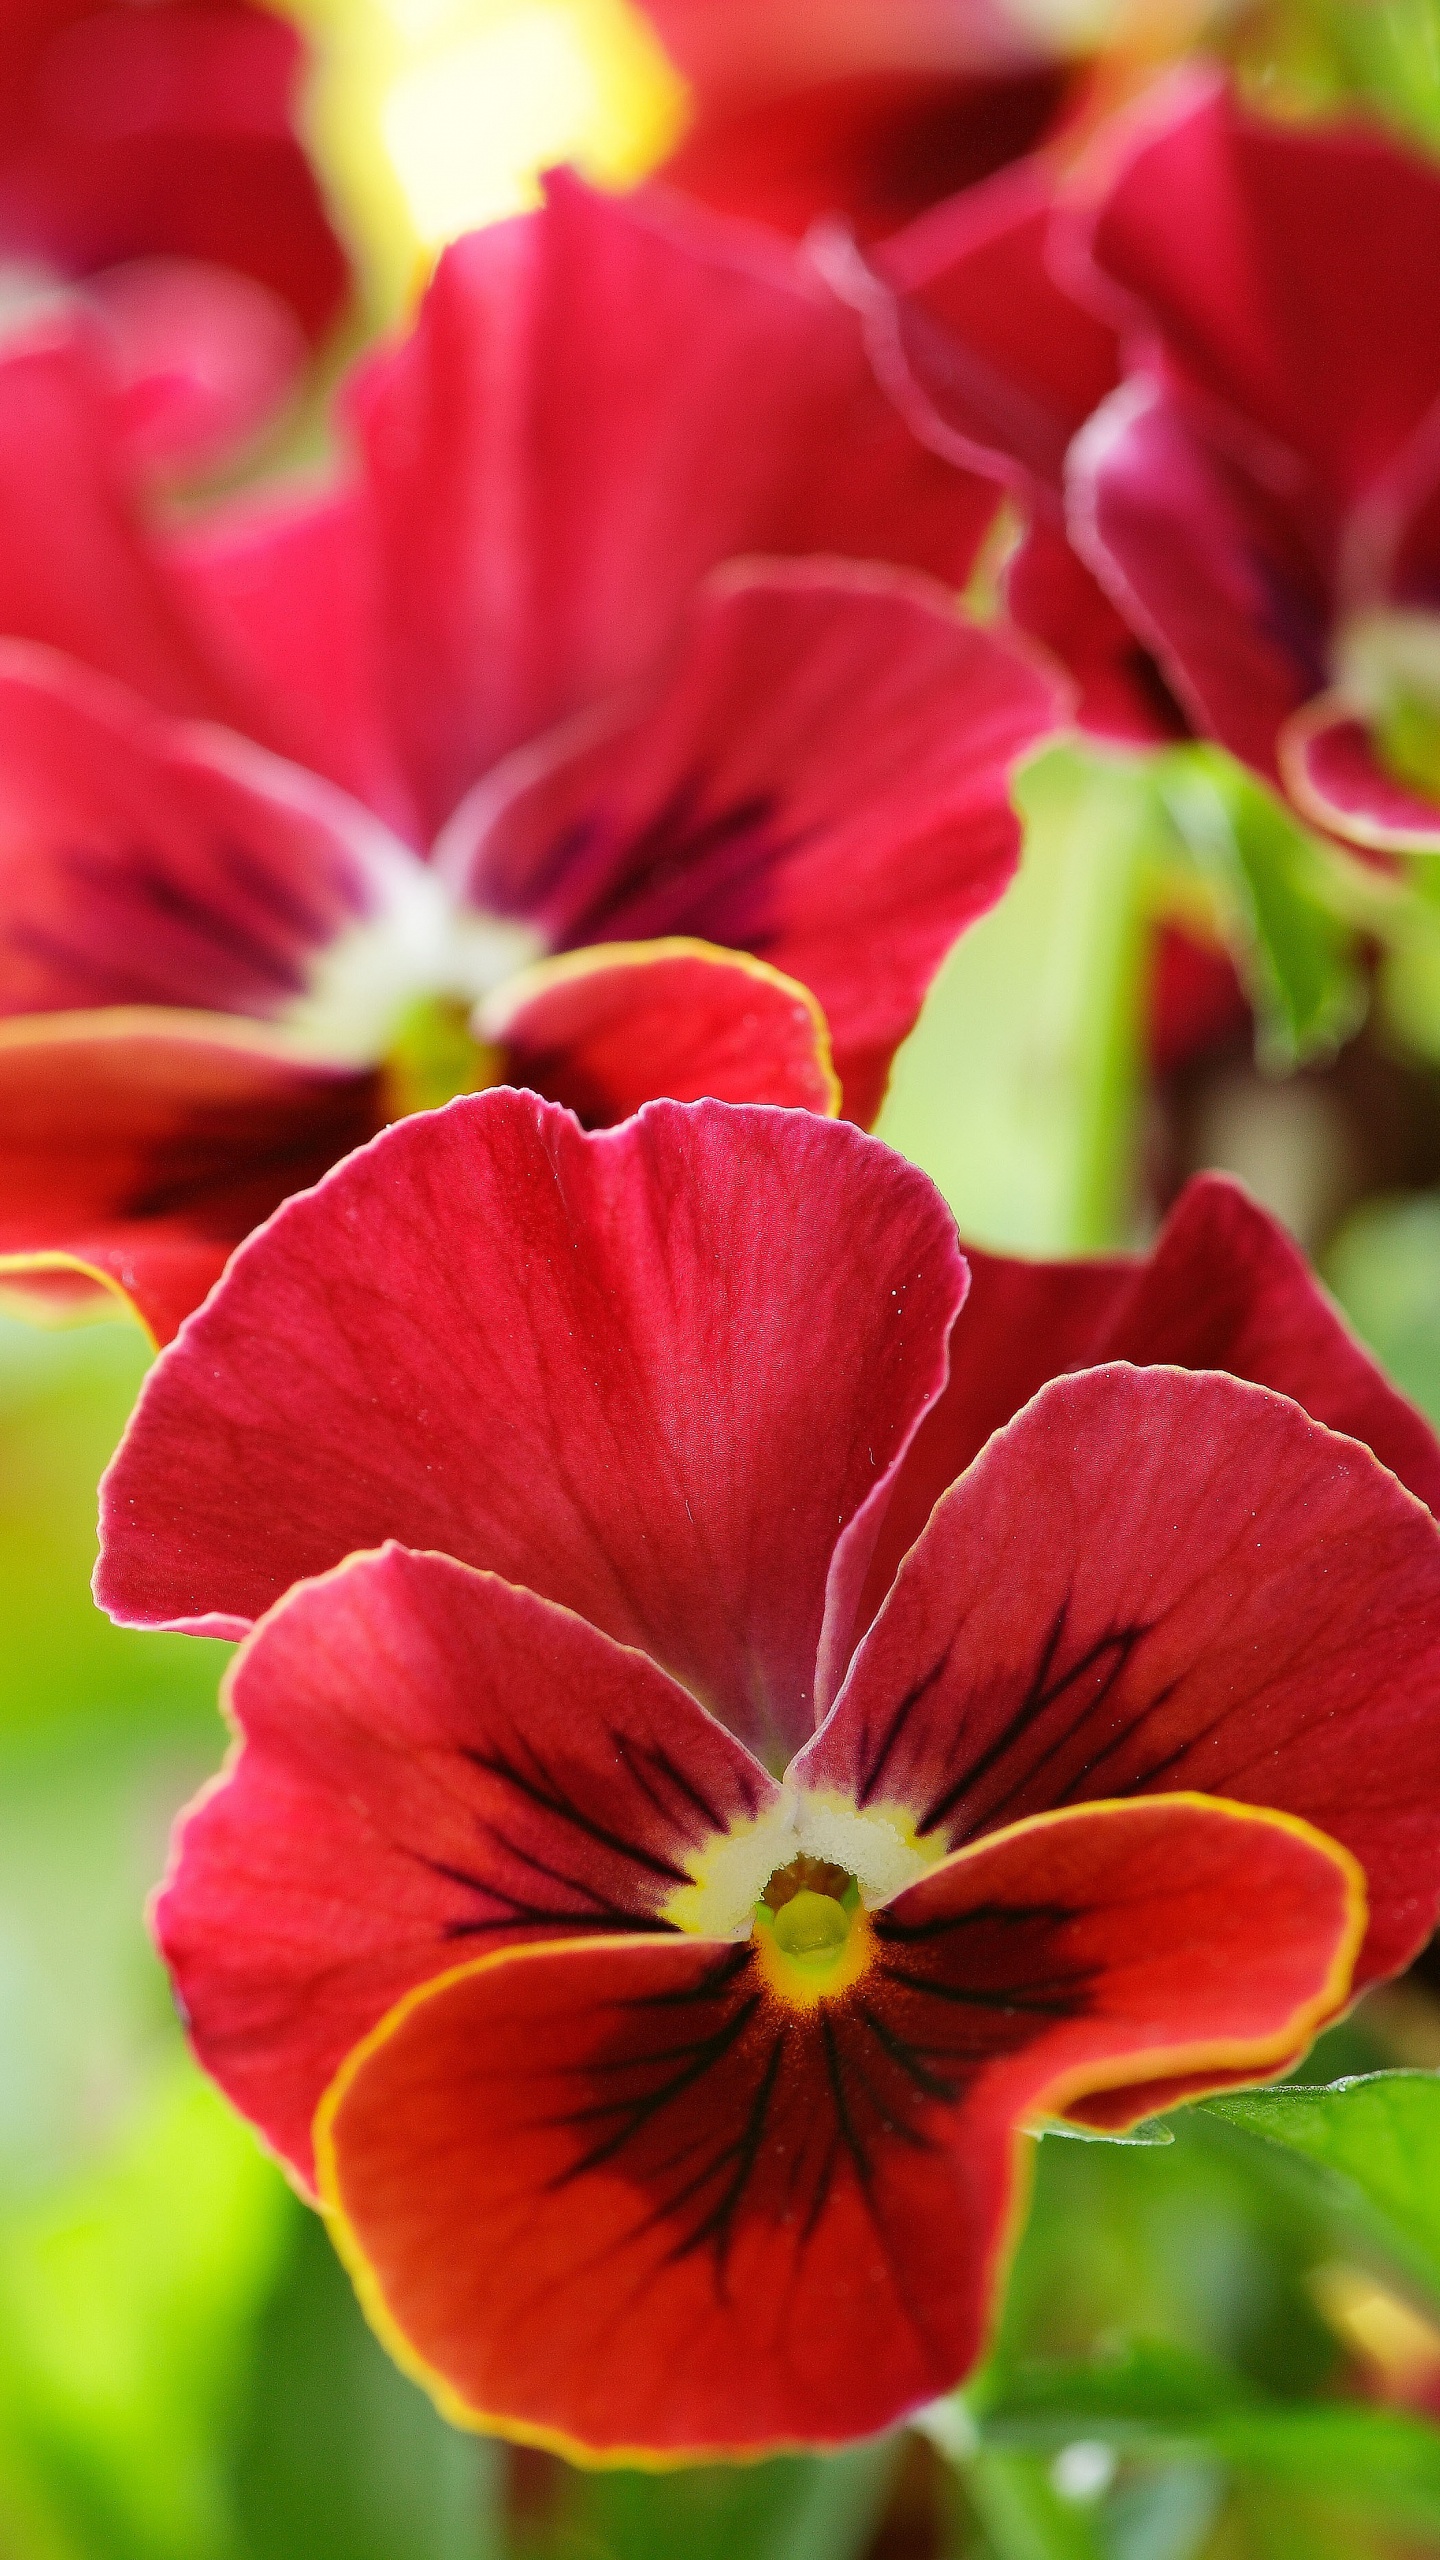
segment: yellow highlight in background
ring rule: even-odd
[[[624,0],[283,0],[311,40],[316,58],[307,110],[309,136],[338,215],[363,265],[371,325],[391,320],[409,308],[440,246],[463,231],[537,202],[539,174],[548,166],[569,161],[597,184],[620,188],[636,182],[670,149],[687,119],[687,91],[643,16]]]

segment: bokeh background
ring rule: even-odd
[[[0,2560],[816,2560],[1311,2560],[1440,2549],[1440,2197],[1432,2197],[1429,2270],[1409,2199],[1410,2260],[1358,2213],[1352,2196],[1215,2115],[1186,2115],[1163,2142],[1038,2142],[1035,2206],[991,2369],[932,2429],[819,2461],[670,2476],[588,2475],[452,2433],[371,2342],[319,2227],[190,2064],[142,1918],[173,1814],[224,1750],[215,1701],[224,1648],[115,1630],[89,1604],[96,1487],[147,1364],[141,1333],[122,1318],[50,1333],[0,1318]],[[1338,861],[1209,749],[1134,754],[1061,745],[1034,761],[1021,784],[1028,836],[1019,885],[948,964],[899,1063],[879,1131],[931,1171],[975,1240],[1030,1252],[1097,1252],[1143,1243],[1191,1170],[1227,1167],[1288,1223],[1390,1372],[1440,1425],[1440,890]],[[603,186],[632,184],[675,147],[690,113],[686,82],[627,0],[293,0],[312,48],[302,122],[360,284],[304,398],[245,467],[251,476],[321,457],[327,388],[364,338],[401,323],[445,239],[534,200],[541,168],[568,159]],[[1215,18],[1100,0],[1024,0],[1016,52],[1081,67],[1117,99],[1182,47],[1223,53],[1261,102],[1298,116],[1358,106],[1440,151],[1440,10],[1433,0],[1271,0]],[[1325,2040],[1308,2076],[1440,2062],[1440,1999],[1421,1967]],[[1054,2378],[1085,2367],[1093,2406],[1083,2423]]]

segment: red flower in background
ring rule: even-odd
[[[326,2202],[379,2325],[454,2412],[593,2451],[756,2449],[870,2432],[951,2385],[975,2358],[1021,2195],[1016,2128],[1045,2108],[1120,2123],[1189,2090],[1282,2068],[1347,1995],[1357,1903],[1343,1846],[1365,1871],[1370,1912],[1357,1983],[1404,1964],[1436,1911],[1440,1532],[1392,1474],[1272,1389],[1177,1360],[1284,1361],[1435,1473],[1438,1459],[1270,1227],[1224,1184],[1197,1194],[1148,1265],[1046,1272],[983,1264],[972,1340],[953,1225],[928,1180],[858,1132],[806,1115],[661,1104],[596,1137],[538,1098],[494,1092],[392,1129],[277,1216],[152,1374],[106,1487],[101,1596],[123,1620],[252,1635],[232,1676],[241,1750],[186,1823],[158,1922],[204,2064]],[[1155,1349],[1165,1366],[1108,1365],[1039,1385],[1041,1315],[1056,1354]],[[937,1428],[963,1460],[993,1418],[1002,1424],[924,1519]],[[1193,1278],[1208,1254],[1222,1285],[1199,1323]]]
[[[1082,436],[1071,462],[1071,531],[1198,727],[1285,788],[1307,817],[1364,846],[1440,850],[1440,443],[1435,432],[1440,383],[1440,175],[1368,127],[1284,127],[1244,113],[1216,81],[1191,77],[1146,122],[1095,212],[1089,254],[1131,344],[1130,374]]]
[[[334,321],[348,289],[348,267],[293,126],[303,47],[292,26],[243,0],[101,0],[8,0],[0,27],[0,281],[35,289],[50,281],[84,281],[86,301],[118,383],[120,421],[137,459],[169,467],[207,461],[256,428],[289,390],[308,349]]]
[[[839,212],[868,240],[897,229],[924,208],[976,183],[1028,151],[1066,118],[1084,77],[1083,68],[1048,53],[1014,15],[993,0],[843,0],[819,9],[802,0],[642,0],[693,92],[693,119],[663,171],[665,180],[730,215],[759,220],[799,237],[819,217]]]
[[[1008,644],[960,622],[945,591],[905,569],[792,558],[705,574],[736,550],[858,552],[962,577],[992,498],[921,450],[871,381],[855,317],[789,252],[760,257],[564,184],[548,212],[476,236],[448,255],[411,339],[367,367],[354,398],[361,465],[342,491],[223,521],[166,553],[135,520],[80,352],[42,337],[11,351],[0,375],[0,486],[48,481],[46,514],[6,512],[1,552],[0,720],[0,1238],[11,1285],[71,1289],[88,1274],[127,1289],[162,1337],[202,1298],[234,1243],[285,1196],[399,1111],[509,1073],[606,1122],[658,1091],[838,1107],[869,1115],[943,951],[1006,885],[1018,848],[1008,769],[1061,714],[1054,683]]]

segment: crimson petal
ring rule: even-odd
[[[959,621],[944,591],[885,570],[776,563],[722,573],[700,598],[670,672],[626,722],[540,746],[491,779],[459,813],[436,856],[477,904],[534,919],[552,946],[683,933],[749,950],[814,990],[827,1017],[852,1116],[868,1119],[878,1107],[894,1049],[912,1026],[932,974],[960,931],[995,901],[1012,875],[1020,837],[1009,789],[1012,764],[1064,715],[1062,688],[1010,642]]]
[[[1304,462],[1331,500],[1352,503],[1426,423],[1440,388],[1440,178],[1430,160],[1363,124],[1300,124],[1245,112],[1215,75],[1188,71],[1154,104],[1096,213],[1090,252],[1108,283],[1133,298],[1132,319],[1158,332],[1179,380],[1232,412],[1220,435],[1242,419],[1285,448]],[[1316,492],[1296,488],[1300,504],[1313,507]],[[1403,260],[1388,252],[1397,239],[1408,244]]]
[[[281,1211],[236,1257],[220,1290],[150,1376],[104,1490],[103,1603],[127,1621],[239,1633],[293,1582],[391,1536],[503,1573],[648,1651],[746,1739],[785,1755],[806,1733],[828,1585],[832,1618],[848,1624],[891,1478],[918,1420],[944,1381],[947,1336],[965,1284],[951,1220],[928,1179],[856,1131],[808,1114],[655,1103],[618,1129],[585,1136],[564,1110],[502,1089],[400,1123]]]
[[[0,1009],[11,1013],[160,1005],[274,1017],[306,993],[315,959],[342,931],[374,917],[402,886],[407,860],[363,811],[312,777],[225,731],[167,721],[135,697],[50,651],[0,640]]]
[[[87,1294],[86,1275],[130,1301],[156,1340],[167,1341],[214,1284],[234,1246],[290,1192],[312,1181],[376,1128],[380,1105],[373,1075],[307,1057],[242,1021],[190,1014],[117,1010],[103,1013],[31,1016],[0,1026],[0,1290],[43,1311]]]
[[[1286,1394],[1327,1427],[1362,1441],[1433,1511],[1440,1513],[1440,1448],[1429,1425],[1362,1348],[1282,1227],[1228,1177],[1208,1174],[1192,1178],[1173,1208],[1150,1256],[1107,1260],[1032,1262],[966,1248],[973,1281],[946,1389],[912,1444],[877,1542],[859,1622],[863,1626],[878,1608],[904,1554],[923,1528],[934,1504],[1000,1428],[1052,1377],[1113,1361],[1223,1371]]]
[[[1340,695],[1320,694],[1290,719],[1278,737],[1278,764],[1291,797],[1307,816],[1337,835],[1381,852],[1440,853],[1440,799],[1405,783],[1378,761],[1368,730]]]
[[[1028,1815],[1083,1800],[1194,1788],[1299,1815],[1349,1847],[1366,1872],[1372,1920],[1357,1982],[1399,1970],[1433,1930],[1440,1889],[1440,1536],[1430,1515],[1356,1443],[1322,1429],[1285,1398],[1223,1375],[1111,1365],[1050,1383],[986,1448],[935,1510],[862,1645],[832,1716],[794,1765],[795,1781],[901,1811],[921,1839],[952,1845]]]
[[[227,1679],[227,1703],[243,1742],[230,1770],[187,1817],[155,1920],[201,2062],[306,2181],[312,2176],[311,2118],[339,2064],[403,1994],[474,1953],[528,1940],[659,1926],[664,1899],[687,1882],[692,1853],[762,1811],[778,1792],[758,1763],[662,1672],[551,1603],[446,1559],[387,1546],[291,1593],[251,1636]]]
[[[316,2122],[321,2184],[337,2235],[380,2335],[451,2416],[593,2456],[671,2457],[831,2444],[887,2426],[960,2381],[980,2350],[1025,2191],[1016,2128],[1035,2113],[1154,2061],[1248,2062],[1255,2074],[1342,1995],[1362,1906],[1350,1862],[1300,1828],[1194,1801],[1089,1808],[1004,1833],[957,1858],[876,1917],[871,1964],[846,1994],[798,2008],[769,1993],[751,1946],[679,1939],[537,1948],[461,1970],[402,2002],[346,2063]]]
[[[824,1017],[809,991],[764,963],[693,940],[673,938],[627,945],[611,943],[538,965],[505,984],[478,1012],[481,1035],[501,1048],[513,1080],[569,1107],[587,1128],[613,1125],[657,1097],[684,1102],[705,1098],[835,1113],[841,1101]]]
[[[188,716],[227,717],[230,693],[137,511],[125,445],[124,422],[94,333],[73,313],[36,324],[0,350],[0,632],[48,645],[132,686],[161,709]]]
[[[555,177],[545,211],[478,231],[445,252],[411,336],[368,366],[353,395],[379,537],[394,724],[429,832],[502,755],[635,680],[664,649],[700,576],[738,552],[841,553],[918,567],[960,585],[995,506],[995,491],[925,453],[871,376],[859,321],[802,256],[659,198],[615,202]]]
[[[180,0],[139,9],[98,0],[9,0],[0,29],[0,244],[6,254],[40,258],[76,275],[155,255],[178,255],[230,268],[282,296],[314,339],[330,325],[347,290],[348,268],[294,129],[294,100],[304,61],[300,36],[273,12],[240,0]]]
[[[1138,374],[1106,401],[1076,439],[1069,456],[1067,512],[1071,539],[1137,636],[1154,653],[1174,694],[1194,723],[1263,773],[1275,772],[1276,734],[1286,719],[1325,679],[1328,606],[1322,567],[1290,514],[1244,457],[1206,440],[1182,402],[1158,384]]]

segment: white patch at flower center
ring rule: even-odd
[[[347,929],[314,958],[307,991],[283,1013],[284,1027],[321,1054],[365,1066],[385,1058],[417,1002],[436,998],[474,1007],[503,982],[544,955],[545,944],[536,929],[524,921],[457,907],[439,876],[417,864],[391,882],[383,911]]]
[[[841,1868],[856,1880],[862,1904],[873,1909],[928,1872],[944,1853],[943,1842],[919,1843],[904,1812],[895,1808],[860,1808],[842,1794],[786,1787],[778,1802],[757,1819],[712,1838],[690,1861],[691,1882],[670,1894],[659,1916],[685,1931],[721,1938],[746,1936],[769,1878],[801,1854]]]

